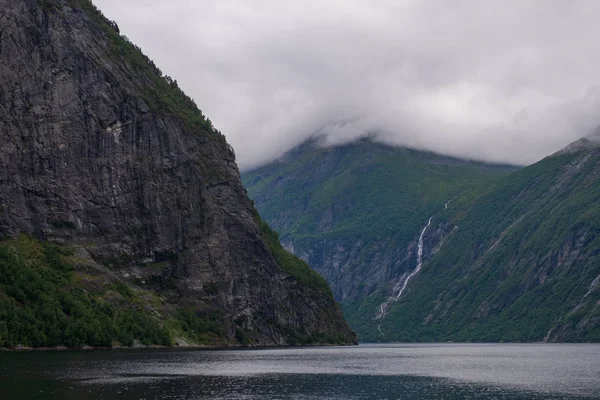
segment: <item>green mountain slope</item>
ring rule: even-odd
[[[409,285],[404,295],[394,303],[381,325],[384,337],[373,329],[363,331],[363,340],[433,340],[488,341],[600,341],[600,147],[584,139],[563,151],[511,175],[477,196],[464,196],[436,218],[433,225],[457,227]]]
[[[377,308],[394,286],[395,278],[413,269],[416,264],[418,236],[428,218],[443,209],[446,202],[473,188],[490,183],[512,171],[512,167],[496,166],[464,161],[419,151],[392,147],[366,139],[352,144],[331,148],[321,148],[313,142],[307,143],[285,155],[281,160],[242,175],[243,181],[260,214],[279,232],[283,245],[305,260],[328,280],[337,299],[341,301],[350,324],[357,330],[365,325],[371,326]]]
[[[182,322],[174,318],[161,325],[153,312],[160,308],[161,298],[148,292],[135,290],[107,274],[103,277],[97,272],[94,264],[78,257],[67,248],[48,243],[42,243],[25,235],[16,239],[0,241],[0,347],[9,347],[17,345],[36,347],[49,347],[58,346],[79,347],[84,345],[109,347],[116,343],[131,347],[135,342],[147,345],[171,345],[175,336],[183,337]],[[216,341],[226,334],[215,330],[212,336]],[[144,296],[150,296],[150,301],[144,301]]]
[[[600,341],[600,140],[591,138],[576,142],[560,152],[524,169],[507,174],[507,170],[453,160],[421,152],[389,148],[366,141],[333,149],[316,149],[309,144],[289,154],[280,161],[243,176],[248,191],[265,217],[282,234],[282,242],[313,264],[330,282],[336,296],[341,300],[346,318],[362,341]],[[415,273],[420,260],[423,267]]]

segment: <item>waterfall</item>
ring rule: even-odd
[[[549,341],[550,337],[551,334],[554,328],[551,328],[547,333],[543,340],[544,343],[547,343]]]
[[[600,275],[598,275],[591,283],[587,292],[582,299],[582,300],[586,298],[593,292],[596,287],[600,282]]]
[[[398,294],[395,299],[397,299],[401,296],[405,289],[410,279],[414,276],[421,270],[423,262],[423,254],[424,240],[424,236],[431,223],[433,217],[430,217],[427,224],[423,229],[421,233],[418,241],[417,260],[417,265],[413,272],[409,274],[404,283]]]
[[[385,302],[380,305],[380,309],[376,314],[375,319],[380,321],[386,317],[389,306],[392,302],[397,301],[401,296],[405,290],[410,280],[421,270],[423,263],[424,241],[424,237],[427,230],[430,227],[433,217],[432,215],[428,220],[426,225],[422,230],[419,237],[417,245],[417,267],[410,273],[406,273],[402,275],[394,287],[391,295]],[[449,205],[454,198],[447,201],[444,205],[444,210],[447,210]],[[384,334],[381,328],[381,322],[378,325],[378,329],[383,337]]]
[[[429,219],[426,225],[422,230],[419,237],[417,245],[417,266],[412,272],[403,274],[400,279],[394,287],[392,291],[392,295],[383,303],[380,306],[380,310],[376,316],[376,320],[381,320],[386,317],[389,304],[399,299],[406,288],[410,279],[414,276],[421,270],[423,262],[424,238],[426,231],[430,227],[433,216],[429,218]],[[381,334],[383,334],[379,323],[378,328]]]

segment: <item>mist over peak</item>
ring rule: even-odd
[[[136,43],[193,98],[234,146],[240,168],[247,169],[269,162],[318,133],[331,145],[348,142],[373,132],[386,143],[417,148],[468,159],[526,165],[560,149],[594,129],[600,122],[600,73],[597,67],[600,3],[593,0],[547,2],[514,0],[492,4],[471,0],[448,4],[437,1],[295,0],[285,1],[263,0],[254,2],[173,0],[169,2],[139,0],[96,0],[96,4]]]

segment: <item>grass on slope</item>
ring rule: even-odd
[[[600,273],[600,256],[597,251],[600,232],[600,193],[595,162],[582,162],[581,154],[568,154],[549,158],[505,178],[493,189],[479,197],[463,200],[457,205],[458,213],[450,220],[459,227],[436,256],[426,264],[405,295],[392,309],[383,325],[393,340],[522,341],[541,341],[552,328],[560,324],[568,327],[569,335],[565,340],[600,341],[600,330],[597,323],[585,324],[598,310],[598,293],[592,293],[583,301],[590,284]],[[367,338],[377,340],[377,334],[372,329]]]
[[[19,345],[35,347],[50,347],[62,345],[70,347],[79,347],[83,345],[111,347],[114,341],[129,347],[136,341],[148,345],[170,345],[171,340],[166,330],[160,327],[155,318],[134,305],[123,307],[116,307],[101,296],[92,295],[81,288],[74,279],[74,268],[70,259],[72,255],[68,249],[47,243],[43,243],[26,236],[22,236],[14,240],[6,240],[0,243],[0,347]],[[115,295],[127,289],[120,287],[115,289]]]
[[[188,343],[210,345],[235,343],[237,338],[229,338],[216,315],[200,315],[192,309],[176,307],[164,307],[156,293],[135,288],[124,282],[116,281],[99,271],[98,276],[78,271],[76,267],[81,261],[73,255],[73,251],[66,247],[44,242],[23,235],[15,239],[7,239],[0,242],[0,347],[10,347],[21,345],[28,347],[48,347],[63,346],[74,348],[85,346],[104,347],[142,345],[171,346],[176,338],[184,338]]]
[[[176,116],[183,122],[186,129],[193,132],[201,131],[208,133],[208,137],[228,147],[225,137],[214,127],[210,119],[206,118],[193,100],[182,91],[175,80],[168,76],[163,75],[162,71],[145,55],[139,47],[129,41],[127,37],[121,35],[117,24],[105,17],[99,9],[89,0],[69,0],[70,6],[85,12],[93,22],[101,28],[109,38],[112,54],[116,61],[125,60],[142,76],[146,78],[151,84],[143,87],[139,93],[153,110],[163,116]],[[43,4],[44,9],[48,11],[56,11],[55,7],[48,6],[53,0],[46,0]]]
[[[256,202],[264,218],[271,223],[282,236],[293,235],[295,244],[309,246],[310,242],[324,238],[360,240],[371,243],[394,236],[397,242],[405,243],[413,239],[415,233],[428,217],[443,208],[445,202],[466,189],[482,181],[504,174],[504,170],[484,169],[479,166],[449,159],[445,163],[443,157],[415,151],[394,148],[366,141],[331,149],[320,149],[307,145],[282,161],[244,174],[243,178],[250,195]],[[325,214],[332,216],[330,223],[324,223]]]
[[[322,292],[331,297],[332,293],[330,287],[321,275],[309,267],[307,263],[284,249],[280,244],[279,235],[274,231],[270,227],[260,216],[255,210],[255,218],[258,224],[261,235],[271,254],[280,268],[292,277],[301,283],[318,291]]]

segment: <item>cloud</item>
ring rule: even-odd
[[[596,16],[600,14],[600,2],[569,0],[544,1],[532,0],[483,1],[393,0],[95,0],[96,5],[119,24],[122,32],[137,44],[198,103],[233,146],[242,170],[268,162],[312,136],[324,133],[329,143],[340,143],[371,133],[386,142],[479,160],[525,164],[534,162],[600,126],[600,40],[600,28]]]

